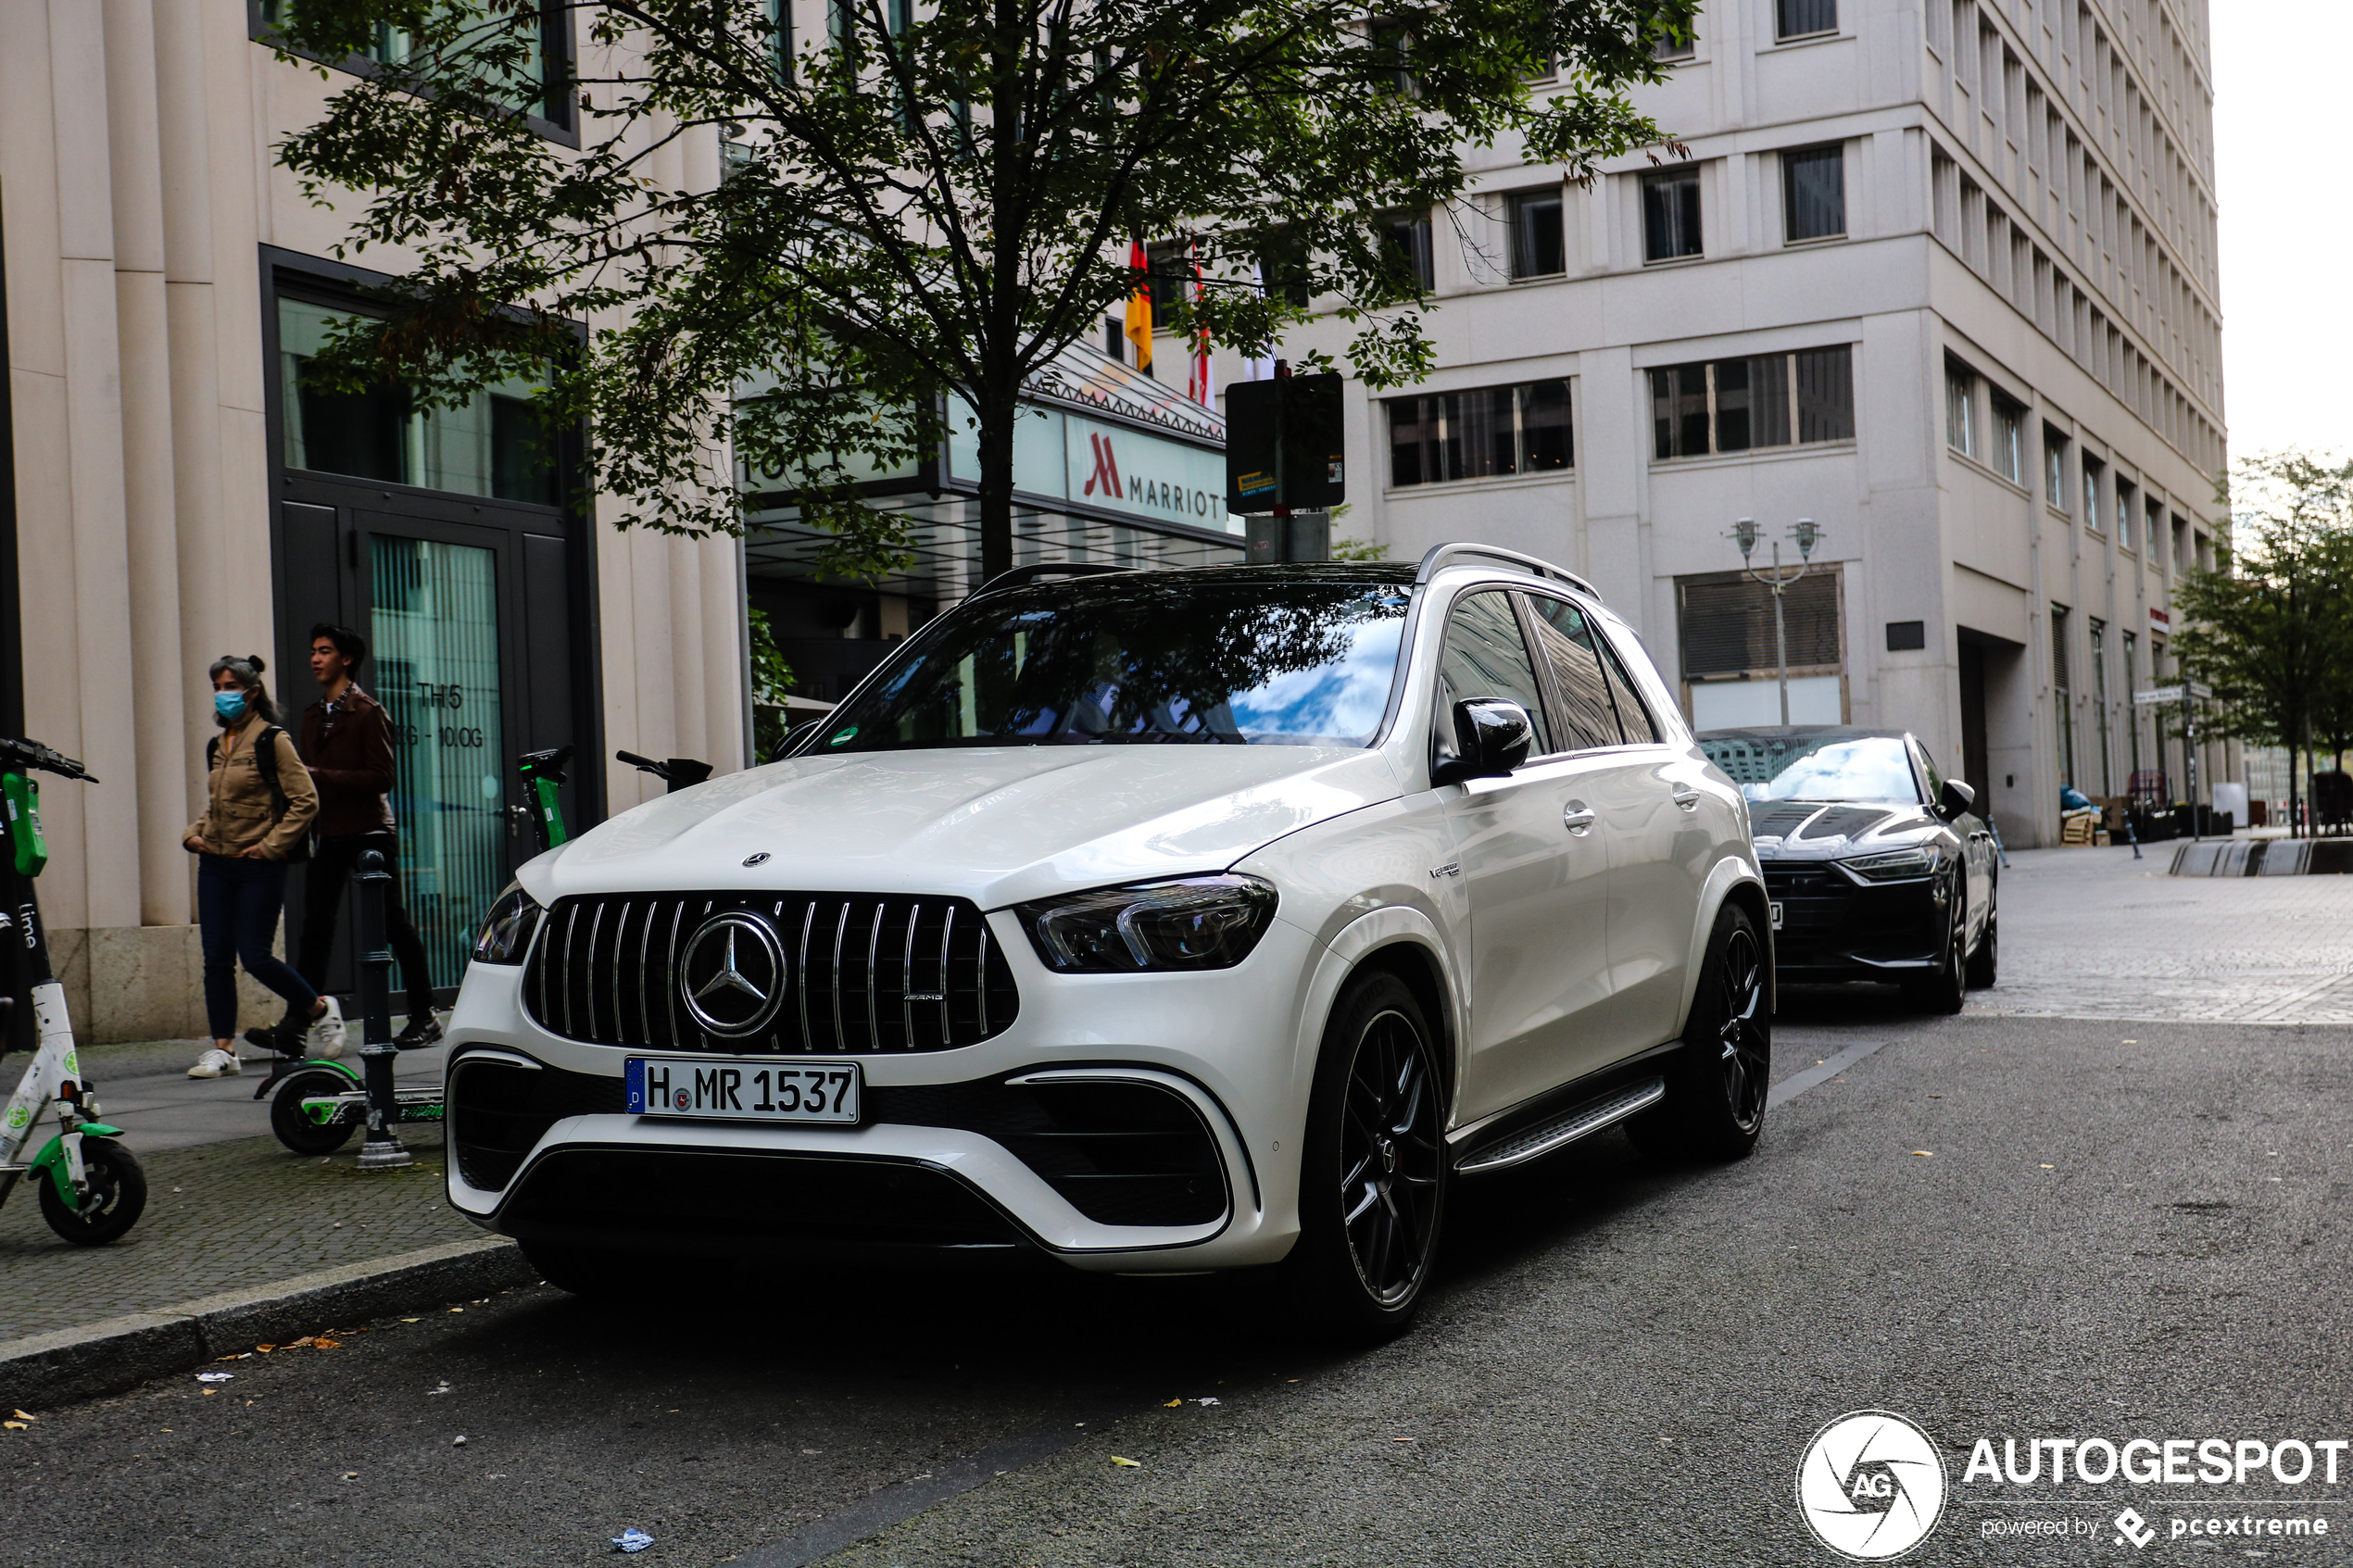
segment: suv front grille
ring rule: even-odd
[[[608,1046],[736,1053],[891,1053],[943,1050],[977,1044],[1005,1031],[1018,1014],[1018,988],[979,909],[966,899],[894,895],[734,892],[590,896],[560,899],[544,918],[523,977],[524,1007],[541,1027],[570,1039]],[[758,996],[782,986],[772,1013],[752,1035],[720,1035],[698,1021],[678,981],[696,934],[715,915],[733,912],[753,917],[775,935],[784,972],[754,974]],[[734,961],[765,971],[766,950],[755,940]]]

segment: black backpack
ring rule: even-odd
[[[272,822],[281,822],[290,809],[290,802],[281,784],[278,769],[279,762],[274,745],[275,738],[288,734],[281,725],[270,724],[265,727],[256,743],[253,754],[261,778],[271,794],[273,802]],[[289,849],[284,859],[287,863],[308,860],[311,854],[311,835],[306,832]],[[220,742],[217,735],[207,742],[206,756],[208,773],[217,764]]]

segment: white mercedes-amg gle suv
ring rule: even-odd
[[[801,1261],[860,1254],[1030,1251],[1091,1271],[1158,1272],[1273,1265],[1331,1333],[1366,1337],[1402,1328],[1425,1286],[1452,1186],[1622,1123],[1645,1148],[1727,1160],[1752,1148],[1765,1110],[1771,1007],[1768,909],[1742,795],[1699,751],[1636,636],[1572,573],[1487,546],[1442,546],[1419,562],[1127,571],[1069,565],[1016,570],[926,624],[780,759],[639,806],[525,865],[482,934],[448,1031],[448,1193],[462,1212],[520,1242],[550,1281],[585,1293],[617,1286],[665,1255]]]

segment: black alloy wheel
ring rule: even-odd
[[[1998,910],[1988,911],[1985,928],[1977,948],[1969,957],[1967,967],[1968,985],[1972,988],[1987,989],[1996,985],[1998,962]]]
[[[1761,1135],[1769,1086],[1771,1017],[1765,947],[1753,918],[1742,906],[1729,903],[1719,910],[1679,1051],[1666,1075],[1665,1098],[1625,1123],[1630,1139],[1643,1151],[1662,1158],[1728,1161],[1750,1155]]]
[[[142,1165],[129,1149],[114,1138],[87,1135],[82,1138],[82,1161],[90,1196],[81,1208],[60,1197],[46,1171],[32,1173],[39,1185],[39,1204],[44,1219],[57,1235],[76,1245],[94,1246],[107,1244],[128,1232],[143,1212],[148,1191]]]
[[[1302,1236],[1283,1268],[1303,1325],[1319,1336],[1360,1343],[1386,1339],[1406,1328],[1431,1271],[1449,1180],[1443,1133],[1446,1110],[1433,1035],[1412,991],[1393,975],[1376,972],[1360,977],[1343,992],[1327,1026],[1310,1110],[1301,1170]]]
[[[1916,1010],[1933,1014],[1954,1014],[1962,1010],[1967,988],[1967,927],[1966,884],[1960,872],[1955,871],[1945,901],[1951,916],[1946,935],[1932,971],[1906,985],[1907,996]]]

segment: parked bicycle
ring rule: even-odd
[[[53,973],[34,884],[49,859],[39,816],[39,784],[30,776],[36,770],[78,782],[100,782],[79,762],[31,740],[0,738],[0,799],[5,801],[9,854],[0,874],[8,908],[0,913],[0,936],[24,957],[37,1041],[32,1060],[0,1116],[0,1203],[5,1203],[20,1176],[32,1175],[44,1219],[59,1236],[77,1245],[97,1246],[128,1233],[144,1210],[147,1185],[138,1159],[119,1140],[124,1130],[104,1123],[91,1084],[81,1072],[63,988]],[[58,1130],[30,1161],[19,1160],[53,1105]],[[7,1049],[15,997],[0,997],[0,1053]]]

